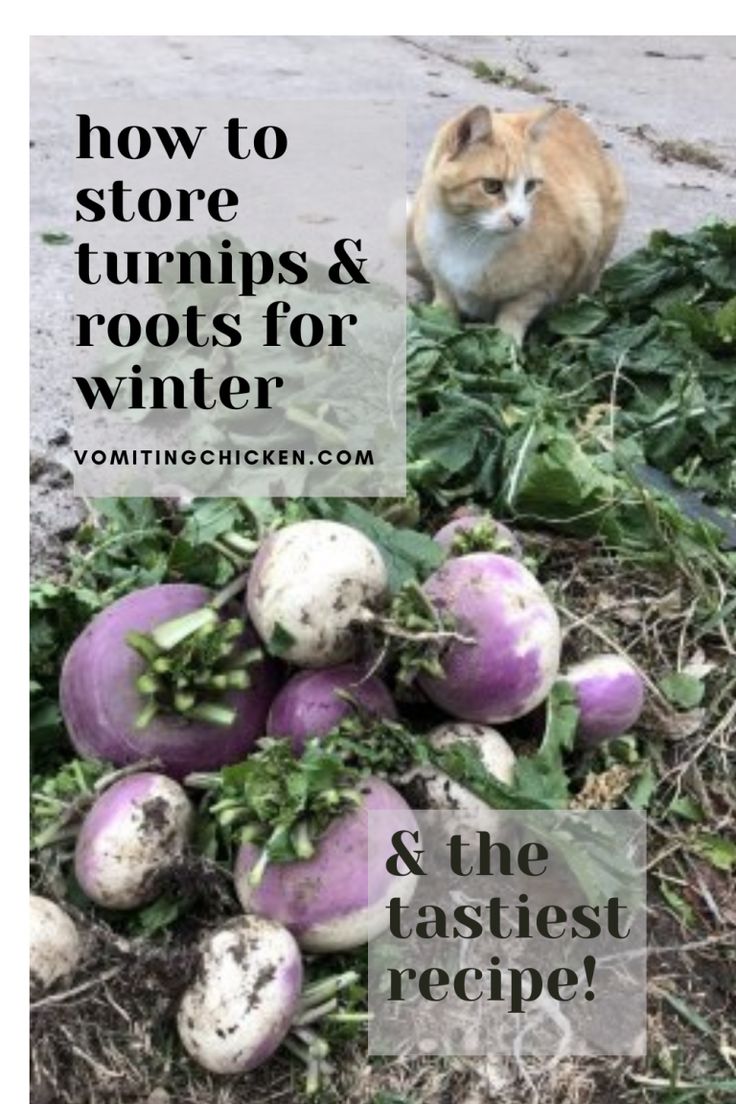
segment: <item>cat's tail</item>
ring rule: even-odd
[[[603,223],[600,246],[597,259],[597,268],[600,275],[614,248],[627,205],[627,190],[623,175],[616,164],[609,157],[608,161],[609,179],[609,189],[603,213]]]

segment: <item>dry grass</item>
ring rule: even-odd
[[[652,132],[650,127],[643,124],[633,128],[626,128],[627,132],[646,143],[657,160],[665,164],[680,163],[688,164],[719,172],[728,172],[727,166],[720,157],[704,144],[695,143],[682,139],[659,139]]]

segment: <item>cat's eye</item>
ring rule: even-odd
[[[483,190],[490,195],[499,195],[503,190],[503,183],[501,180],[493,178],[484,178],[482,181]]]
[[[529,178],[525,183],[524,191],[527,195],[535,191],[541,182],[540,180],[533,178]]]

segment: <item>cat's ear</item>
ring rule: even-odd
[[[556,103],[546,108],[542,109],[531,121],[526,130],[526,137],[528,141],[535,142],[542,138],[546,133],[553,118],[563,105]]]
[[[451,158],[456,157],[472,144],[481,141],[489,141],[492,135],[492,116],[489,108],[484,105],[477,105],[466,112],[457,120],[449,136],[449,153]]]

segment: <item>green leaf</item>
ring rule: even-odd
[[[688,795],[682,795],[673,799],[667,808],[667,812],[693,822],[698,822],[704,820],[704,813],[701,805]]]
[[[690,849],[705,858],[714,868],[730,873],[736,865],[736,841],[710,833],[702,833],[689,842]]]
[[[601,303],[586,297],[580,297],[571,303],[556,309],[547,316],[545,320],[548,327],[553,333],[563,336],[589,336],[599,331],[610,320],[610,313]]]
[[[710,1036],[714,1034],[713,1029],[706,1019],[700,1015],[700,1013],[687,1002],[676,995],[663,990],[661,995],[680,1016],[684,1020],[703,1034]]]
[[[676,262],[648,247],[635,252],[606,270],[601,283],[603,292],[615,297],[618,302],[627,304],[651,298],[678,277],[680,270]]]
[[[195,499],[188,510],[186,520],[181,533],[182,539],[194,545],[205,544],[230,531],[234,528],[241,517],[238,498],[208,498],[206,499]]]
[[[407,582],[417,579],[421,580],[441,565],[445,558],[444,552],[431,537],[411,529],[399,528],[355,503],[341,500],[319,500],[316,504],[321,516],[349,525],[360,531],[377,545],[386,563],[391,591],[395,593]]]
[[[626,797],[627,802],[632,809],[646,810],[656,789],[657,783],[656,775],[650,763],[646,763],[632,785],[627,792]]]
[[[549,523],[565,523],[566,530],[583,536],[600,530],[603,515],[610,509],[615,497],[615,484],[610,474],[605,472],[589,457],[571,434],[551,429],[543,429],[538,435],[534,444],[515,468],[510,481],[508,506],[518,514]]]
[[[675,672],[663,677],[659,682],[659,688],[670,703],[681,709],[685,710],[694,708],[702,702],[705,691],[705,685],[701,680],[692,675],[682,672]]]
[[[276,657],[282,657],[286,655],[295,642],[294,636],[280,624],[277,622],[274,627],[272,634],[267,646],[269,653]]]
[[[566,807],[569,795],[569,783],[564,764],[564,755],[573,745],[579,715],[573,689],[563,680],[559,680],[553,687],[547,702],[547,723],[541,744],[536,754],[518,757],[512,783],[509,787],[500,782],[484,768],[476,746],[461,741],[438,753],[430,753],[432,758],[450,777],[466,786],[492,807],[502,809],[550,809]]]
[[[31,838],[33,847],[39,846],[43,839],[47,844],[55,841],[61,829],[76,828],[87,809],[92,803],[95,793],[95,785],[112,769],[109,764],[94,760],[69,759],[51,772],[47,767],[45,773],[34,774],[31,779]]]
[[[150,936],[171,926],[181,915],[183,902],[180,898],[176,898],[168,894],[164,894],[149,905],[143,907],[134,915],[134,928],[146,936]]]
[[[692,906],[686,901],[666,881],[659,879],[659,885],[660,893],[667,904],[670,908],[686,927],[691,928],[695,925],[696,916]]]
[[[41,239],[45,244],[52,245],[64,245],[73,243],[73,237],[65,231],[46,231],[41,233]]]
[[[554,685],[546,702],[547,720],[544,735],[539,749],[534,755],[518,757],[514,778],[514,787],[519,794],[552,807],[563,807],[567,802],[569,794],[569,782],[564,766],[564,755],[573,748],[579,714],[575,692],[564,679],[559,679]]]

